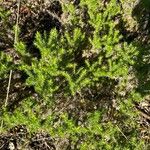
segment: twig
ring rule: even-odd
[[[18,0],[17,16],[15,30],[14,44],[15,45],[18,41],[18,30],[19,18],[19,14],[20,10],[21,0]],[[10,89],[11,80],[12,76],[12,70],[10,70],[9,79],[8,85],[7,88],[7,92],[5,102],[4,108],[6,108],[8,104],[9,95]],[[3,126],[3,119],[1,122],[1,129]]]
[[[19,14],[20,10],[21,0],[18,0],[18,5],[17,12],[17,16],[15,30],[15,34],[14,43],[15,45],[18,41],[18,30],[19,18]]]
[[[12,70],[10,70],[9,79],[8,85],[7,88],[7,92],[5,102],[4,108],[6,108],[8,103],[9,93],[10,89],[10,85],[12,76]],[[3,119],[1,122],[1,130],[3,126]]]
[[[58,20],[62,25],[64,25],[64,21],[56,14],[48,10],[45,11],[54,18]]]
[[[124,134],[121,130],[117,125],[117,127],[120,132],[125,138],[127,141],[128,139],[125,134]]]
[[[146,114],[146,113],[139,109],[138,110],[143,117],[149,120],[150,120],[150,115]]]
[[[18,41],[18,30],[19,18],[19,14],[20,8],[21,0],[18,0],[18,4],[17,15],[16,25],[15,30],[15,34],[14,43],[15,45]],[[9,95],[10,87],[11,80],[12,74],[12,70],[10,70],[9,80],[7,89],[7,93],[5,103],[5,107],[7,107]]]
[[[10,70],[9,79],[7,90],[7,93],[5,103],[5,107],[7,107],[9,95],[10,87],[12,74],[12,70]]]
[[[15,30],[15,34],[14,43],[15,45],[18,41],[18,30],[19,18],[19,14],[20,8],[21,0],[18,0],[18,4],[17,15],[16,25]],[[11,80],[12,74],[12,70],[10,70],[9,80],[7,89],[7,93],[5,103],[5,107],[7,107],[9,95],[10,87]]]

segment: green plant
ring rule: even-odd
[[[39,51],[40,57],[38,58],[32,56],[24,43],[20,42],[15,43],[15,48],[20,58],[20,63],[16,65],[17,70],[21,71],[27,75],[26,86],[30,86],[34,87],[35,91],[38,95],[39,103],[35,104],[34,109],[37,111],[32,111],[33,98],[29,99],[29,104],[27,101],[12,114],[4,113],[3,117],[4,125],[8,128],[13,125],[23,123],[27,125],[34,131],[41,129],[47,130],[54,137],[67,138],[72,149],[90,150],[101,149],[141,149],[146,147],[144,142],[140,138],[140,134],[139,125],[136,123],[137,119],[137,113],[133,111],[134,107],[133,102],[141,100],[141,95],[136,92],[133,87],[131,91],[127,91],[130,73],[135,62],[138,51],[132,44],[128,44],[123,38],[117,27],[119,21],[119,17],[122,12],[119,4],[114,0],[107,2],[95,0],[81,0],[79,5],[77,6],[71,3],[62,3],[62,9],[64,14],[68,14],[64,20],[62,20],[62,30],[51,29],[50,33],[43,33],[37,32],[34,44]],[[44,119],[44,124],[40,114],[42,108],[51,110],[55,106],[55,102],[60,100],[58,99],[69,99],[69,102],[77,99],[81,102],[84,98],[84,103],[82,107],[79,107],[80,103],[75,106],[87,111],[88,100],[96,104],[102,104],[95,108],[90,109],[86,112],[84,121],[81,124],[81,126],[77,124],[75,118],[66,112],[53,112]],[[53,107],[48,106],[53,103]]]
[[[36,91],[42,96],[46,97],[52,96],[54,92],[58,91],[63,84],[65,84],[63,88],[64,91],[72,94],[73,95],[77,92],[86,87],[90,87],[92,85],[96,82],[101,82],[100,80],[107,77],[113,80],[122,78],[126,80],[128,75],[129,69],[134,63],[134,58],[137,54],[136,49],[131,45],[129,45],[125,42],[120,42],[122,37],[116,27],[116,22],[115,18],[120,12],[120,8],[118,4],[114,1],[112,1],[105,6],[101,8],[102,2],[94,1],[81,1],[80,5],[83,10],[86,5],[87,7],[87,13],[89,17],[86,21],[92,31],[83,31],[85,24],[81,18],[73,16],[70,16],[72,24],[68,28],[66,24],[66,29],[63,34],[58,34],[57,29],[52,29],[49,35],[44,34],[43,36],[38,33],[36,35],[35,46],[39,49],[41,57],[39,60],[35,58],[30,59],[31,64],[27,64],[26,61],[22,61],[20,69],[25,71],[28,75],[27,84],[34,86]],[[25,50],[23,43],[19,43],[15,46],[20,55],[21,54],[23,60],[25,60],[27,54]],[[70,3],[63,6],[65,11],[71,14],[75,11],[75,7]],[[78,18],[78,25],[75,20]],[[91,32],[88,37],[87,32]]]
[[[1,127],[1,130],[6,130],[11,128],[15,126],[16,125],[22,124],[27,125],[29,129],[33,132],[38,130],[41,126],[40,125],[40,120],[37,116],[36,118],[36,113],[32,109],[34,105],[34,103],[30,100],[32,99],[26,99],[26,101],[22,103],[22,106],[24,106],[17,109],[12,113],[13,112],[9,112],[5,110],[3,113],[3,116],[1,118],[1,122],[3,119],[4,124],[2,129]],[[36,106],[36,111],[38,110],[38,106]]]
[[[40,110],[39,105],[35,104],[31,99],[25,99],[27,100],[21,104],[23,104],[21,108],[16,109],[14,113],[13,114],[9,113],[3,115],[3,119],[5,124],[4,129],[8,129],[14,126],[14,125],[18,125],[22,124],[26,125],[30,132],[31,133],[39,131],[39,129],[42,130],[49,132],[54,139],[58,139],[59,137],[59,141],[63,140],[64,139],[69,139],[69,144],[65,146],[71,146],[73,150],[74,149],[89,150],[93,149],[91,150],[99,149],[97,150],[108,149],[108,150],[115,149],[119,150],[124,149],[124,150],[129,149],[129,150],[134,149],[139,149],[139,150],[143,148],[146,149],[146,145],[144,145],[144,141],[143,141],[137,137],[139,137],[137,130],[138,125],[134,126],[128,124],[128,125],[124,124],[123,127],[121,124],[110,122],[112,121],[106,122],[103,121],[103,110],[99,111],[96,111],[92,113],[88,113],[88,119],[81,125],[76,125],[75,121],[73,119],[69,119],[68,115],[66,113],[59,115],[59,119],[58,117],[57,119],[57,114],[52,114],[45,118],[45,122],[41,122],[43,118],[39,115]],[[65,149],[65,148],[64,144],[62,148],[60,149]]]
[[[12,67],[12,61],[11,57],[2,52],[0,52],[0,79],[5,78],[8,74],[8,73]]]

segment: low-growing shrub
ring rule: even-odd
[[[131,42],[129,45],[123,38],[117,26],[119,22],[119,18],[122,13],[120,3],[114,0],[107,1],[99,0],[81,0],[79,4],[68,2],[69,3],[61,2],[63,14],[61,18],[62,25],[61,29],[52,28],[50,32],[36,33],[34,44],[38,51],[40,57],[34,57],[27,48],[25,43],[22,41],[15,43],[15,49],[19,58],[18,62],[14,65],[16,70],[20,71],[26,75],[26,86],[34,88],[36,95],[21,103],[21,106],[14,111],[13,114],[4,111],[1,119],[4,123],[4,129],[11,127],[15,124],[24,124],[28,126],[32,132],[41,129],[45,130],[51,134],[56,141],[58,149],[79,149],[83,150],[110,149],[147,149],[146,145],[140,136],[140,128],[138,124],[138,114],[134,106],[134,102],[140,101],[142,97],[135,89],[136,85],[130,81],[134,76],[133,68],[138,52]]]

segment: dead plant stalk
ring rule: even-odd
[[[17,10],[17,15],[15,29],[14,46],[18,41],[18,32],[19,18],[19,14],[20,10],[21,0],[18,0],[18,1],[17,5],[18,3]],[[12,72],[14,71],[10,70],[9,79],[7,88],[7,92],[6,96],[5,103],[4,107],[6,108],[8,104],[9,96],[11,82],[12,76]],[[3,119],[1,123],[1,129],[3,126]]]

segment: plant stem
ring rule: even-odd
[[[7,90],[7,93],[5,103],[5,107],[7,107],[9,95],[10,87],[12,74],[12,70],[10,70],[9,79]]]
[[[17,12],[17,16],[15,30],[15,34],[14,43],[15,45],[18,41],[18,30],[19,18],[19,14],[20,10],[21,0],[18,0],[18,5]]]

